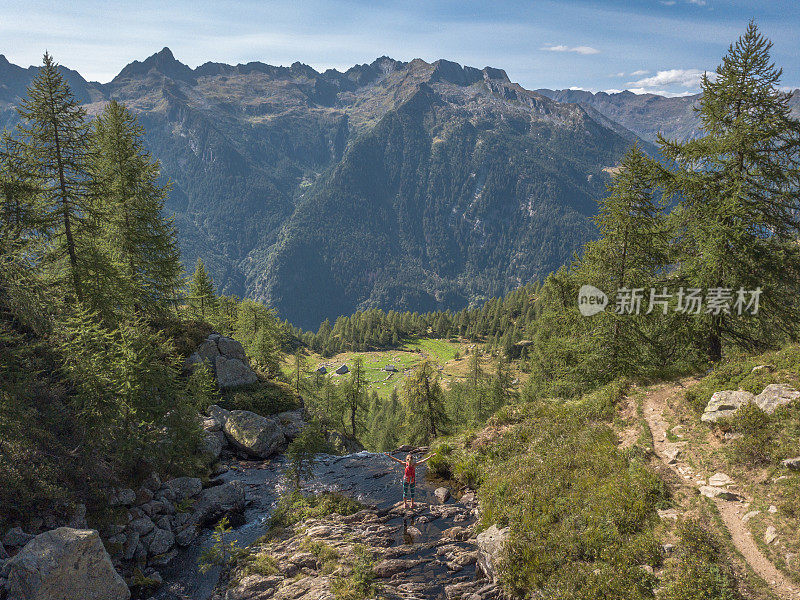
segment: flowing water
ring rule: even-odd
[[[361,452],[344,456],[321,455],[315,467],[315,477],[303,487],[311,492],[338,491],[368,505],[381,509],[390,509],[401,497],[403,467],[381,454]],[[285,459],[280,456],[266,461],[235,461],[230,464],[230,469],[219,478],[225,481],[241,481],[246,487],[248,506],[245,513],[245,523],[225,539],[235,539],[238,546],[245,546],[254,542],[267,531],[269,518],[284,488],[282,472],[285,466]],[[208,600],[219,579],[220,568],[213,568],[204,574],[199,571],[198,562],[202,550],[211,544],[211,532],[206,529],[194,544],[180,553],[169,565],[161,570],[165,583],[153,597],[157,600]],[[416,543],[437,539],[441,531],[455,524],[449,519],[439,519],[434,522],[421,523],[424,519],[412,523],[399,516],[388,522],[397,528],[396,543],[401,544],[409,541],[407,526],[414,525]],[[424,504],[437,502],[433,494],[435,486],[425,478],[425,464],[417,467],[416,501]]]

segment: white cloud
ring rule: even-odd
[[[551,45],[542,47],[541,50],[556,52],[572,52],[584,55],[591,55],[600,53],[600,51],[590,46],[579,46],[571,47],[564,45]]]
[[[699,6],[704,6],[707,4],[706,0],[688,0],[689,4],[693,4]]]
[[[669,70],[658,71],[656,75],[638,80],[628,82],[628,85],[643,88],[660,88],[670,86],[679,86],[687,88],[698,88],[702,79],[703,72],[697,69],[671,69]]]
[[[630,73],[630,76],[636,77],[649,74],[651,72],[647,70],[637,70]]]
[[[626,90],[638,95],[645,94],[653,94],[668,97],[682,97],[694,95],[696,92],[689,91],[687,90],[679,92],[648,88],[643,88],[629,88]],[[607,92],[611,94],[611,91]]]
[[[667,6],[673,6],[676,4],[676,0],[661,0],[660,4]]]

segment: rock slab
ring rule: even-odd
[[[477,560],[479,569],[484,576],[493,582],[497,582],[499,573],[498,569],[503,548],[509,537],[509,528],[498,528],[496,524],[492,526],[477,536],[478,556]]]
[[[253,457],[264,459],[269,457],[276,452],[285,441],[284,431],[279,421],[261,416],[249,411],[239,410],[234,410],[229,413],[224,425],[224,433],[231,444]]]
[[[127,585],[114,568],[96,530],[83,530],[61,527],[38,535],[24,547],[22,551],[9,561],[9,577],[8,586],[9,598],[16,600],[128,600],[131,595]]]

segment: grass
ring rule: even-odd
[[[297,491],[282,496],[270,519],[269,529],[279,529],[286,528],[310,518],[321,518],[336,513],[344,516],[353,514],[361,510],[365,507],[357,501],[337,492],[325,492],[315,495],[306,496]]]
[[[308,363],[309,371],[313,373],[319,366],[326,366],[335,382],[345,380],[349,375],[340,376],[333,374],[334,370],[344,363],[351,367],[355,358],[360,357],[363,361],[366,379],[370,390],[378,393],[380,398],[388,398],[394,388],[400,389],[407,375],[426,358],[432,361],[440,368],[440,377],[444,386],[448,387],[452,382],[465,379],[468,375],[468,353],[476,344],[432,338],[415,338],[406,342],[402,348],[388,350],[357,352],[344,352],[328,358],[316,354],[310,355]],[[497,358],[484,354],[480,365],[485,372],[494,373]],[[293,369],[292,357],[288,356],[281,366],[285,372],[291,373]],[[526,376],[512,367],[513,377],[523,383]],[[399,371],[391,374],[383,369],[388,365],[392,365]]]
[[[279,381],[270,380],[260,381],[249,385],[223,391],[219,405],[228,410],[247,410],[265,416],[299,408],[301,404],[300,398],[288,384]]]

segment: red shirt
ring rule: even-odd
[[[415,464],[406,464],[404,474],[404,480],[410,483],[415,483]]]

